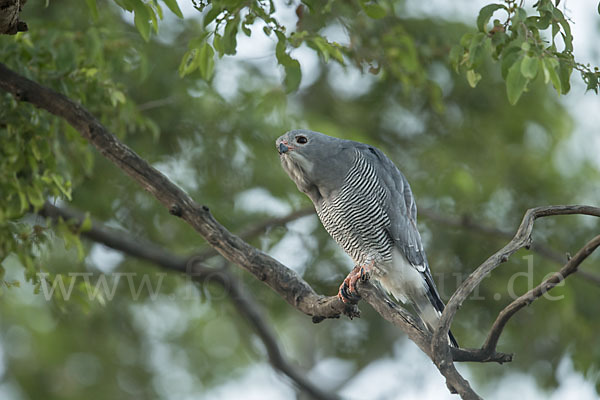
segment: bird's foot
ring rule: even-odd
[[[361,298],[357,291],[356,284],[359,280],[366,283],[370,278],[370,271],[373,265],[373,263],[367,266],[355,266],[353,269],[344,280],[339,289],[338,296],[344,303],[351,304],[356,304]]]

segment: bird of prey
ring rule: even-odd
[[[371,277],[377,280],[383,288],[401,302],[412,304],[418,315],[432,333],[436,328],[444,305],[435,286],[417,227],[417,209],[409,183],[392,161],[380,150],[367,144],[331,137],[324,134],[307,130],[293,130],[276,139],[276,146],[284,169],[300,190],[310,198],[324,227],[330,235],[352,259],[355,266],[340,287],[338,295],[345,303],[356,299],[356,282],[362,278]],[[450,332],[449,339],[451,344],[458,347],[455,339]]]

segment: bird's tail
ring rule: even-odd
[[[420,297],[411,299],[414,307],[416,310],[418,315],[422,321],[431,332],[434,332],[438,327],[441,314],[443,310],[443,304],[440,299],[441,310],[438,309],[439,305],[432,302],[429,296],[418,296]],[[451,331],[449,331],[448,338],[450,345],[458,348],[459,346]]]

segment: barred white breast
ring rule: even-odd
[[[341,188],[338,193],[328,199],[322,199],[316,210],[325,229],[352,259],[356,265],[366,265],[374,256],[385,262],[391,262],[394,243],[387,230],[390,225],[390,219],[386,213],[383,206],[387,200],[388,195],[386,189],[378,177],[373,167],[358,149],[354,150],[354,162],[345,177]]]

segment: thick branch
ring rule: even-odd
[[[244,268],[270,287],[295,308],[306,314],[320,318],[336,318],[342,313],[357,314],[358,309],[354,306],[349,307],[335,297],[326,297],[318,294],[294,271],[286,267],[268,255],[253,247],[231,233],[214,219],[207,207],[198,205],[187,194],[120,141],[111,133],[90,113],[84,108],[63,95],[19,75],[0,63],[0,87],[12,94],[18,100],[29,102],[66,120],[104,156],[147,190],[173,214],[182,218],[196,230],[214,248],[227,260]]]
[[[260,308],[238,279],[225,269],[218,270],[204,266],[196,260],[194,256],[188,258],[174,255],[152,243],[132,239],[131,235],[110,229],[97,222],[93,222],[92,227],[80,234],[95,242],[100,243],[131,256],[148,261],[164,269],[185,273],[194,280],[200,282],[212,282],[223,286],[227,291],[238,312],[243,316],[254,329],[266,348],[269,360],[273,367],[286,375],[302,390],[315,399],[332,400],[338,397],[327,393],[311,383],[307,378],[286,360],[278,344],[275,334],[262,316]],[[85,220],[83,214],[66,208],[60,208],[46,203],[39,214],[57,221],[59,217],[65,220],[73,220],[80,224]]]
[[[244,240],[249,240],[271,228],[277,226],[281,226],[300,218],[309,215],[316,213],[313,207],[309,208],[304,208],[293,212],[285,216],[281,217],[271,218],[251,226],[246,227],[243,231],[238,234],[239,237]],[[214,248],[209,248],[202,251],[196,256],[199,260],[206,260],[219,254]]]
[[[572,257],[560,270],[529,291],[512,302],[500,312],[490,331],[487,339],[482,349],[486,352],[494,352],[496,348],[499,338],[508,320],[518,311],[531,303],[554,287],[576,271],[579,266],[600,244],[600,234],[589,242]]]

